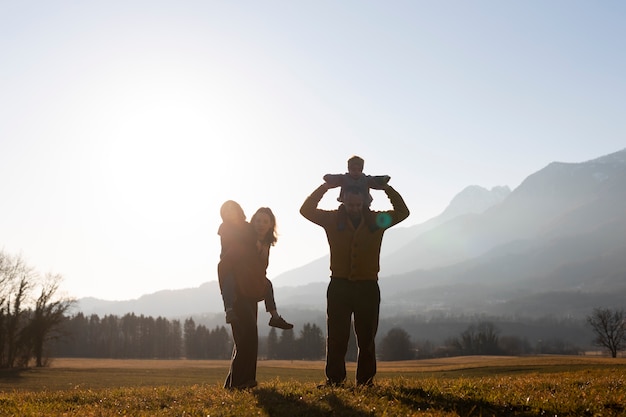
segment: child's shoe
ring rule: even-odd
[[[287,322],[280,316],[272,316],[268,324],[270,326],[286,330],[291,329],[295,326],[292,326],[294,325]]]

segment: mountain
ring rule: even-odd
[[[488,209],[502,202],[512,192],[508,186],[497,186],[489,190],[479,186],[475,185],[467,187],[454,197],[446,209],[439,216],[434,219],[437,225],[459,216],[472,213],[477,214],[482,213]]]
[[[422,266],[430,266],[426,261],[423,265],[411,265],[404,268],[398,265],[398,268],[390,267],[394,261],[393,256],[389,262],[389,255],[401,250],[421,235],[439,226],[449,220],[461,216],[482,213],[487,209],[503,201],[511,192],[508,186],[495,187],[489,190],[476,185],[467,187],[455,196],[445,210],[439,215],[423,223],[410,227],[405,228],[397,226],[386,231],[381,250],[381,274],[389,273],[399,270],[407,271]],[[321,281],[326,282],[330,274],[329,265],[329,256],[325,255],[303,266],[279,275],[272,279],[275,286],[295,286]],[[324,232],[320,228],[320,233]]]
[[[165,290],[143,296],[135,300],[107,301],[89,297],[79,300],[76,310],[88,314],[110,314],[123,315],[129,312],[146,315],[171,317],[189,315],[204,312],[221,313],[222,303],[217,281],[211,281],[198,287],[178,290]],[[490,190],[475,185],[467,187],[454,197],[448,207],[438,216],[424,223],[407,228],[395,227],[385,233],[385,238],[381,254],[390,253],[401,248],[417,236],[460,214],[479,213],[503,200],[511,191],[507,186],[495,187]],[[277,300],[288,300],[289,304],[319,309],[324,307],[324,295],[329,274],[329,257],[326,255],[300,267],[273,278]],[[311,294],[321,294],[321,298]]]
[[[529,177],[501,202],[478,214],[460,215],[419,236],[396,252],[384,259],[386,274],[397,274],[416,269],[429,269],[450,265],[480,256],[499,245],[518,240],[536,238],[543,234],[557,237],[596,227],[598,223],[617,216],[623,216],[625,182],[626,162],[626,150],[584,163],[553,163]]]
[[[113,301],[102,300],[91,297],[79,299],[75,310],[87,315],[95,314],[100,315],[113,314],[122,316],[128,313],[134,313],[138,315],[169,317],[187,316],[212,312],[222,312],[223,306],[218,281],[211,281],[194,288],[190,288],[174,290],[164,290],[142,296],[135,300]]]
[[[467,252],[467,259],[450,266],[399,274],[386,279],[385,285],[396,305],[420,305],[423,310],[454,306],[466,311],[519,314],[547,313],[580,314],[600,305],[620,306],[618,301],[626,298],[626,150],[603,157],[579,164],[554,163],[529,177],[501,203],[476,216],[460,216],[433,232],[439,239],[454,225],[456,229],[455,237],[476,253]],[[426,245],[422,237],[401,250],[420,250]],[[560,302],[546,303],[550,299]]]
[[[546,315],[582,317],[598,306],[623,308],[623,301],[626,297],[626,149],[615,153],[580,163],[553,163],[527,177],[513,192],[502,186],[488,191],[472,185],[458,194],[442,214],[422,224],[406,228],[393,228],[386,232],[381,259],[380,283],[382,296],[381,315],[415,314],[432,312],[441,313],[517,315],[537,316]],[[310,316],[325,309],[325,292],[329,274],[326,256],[273,279],[281,310]],[[180,315],[198,312],[222,312],[217,283],[213,282],[196,289],[160,292],[115,306],[127,312],[155,315]],[[95,312],[95,301],[80,300],[80,308],[90,305]],[[104,307],[99,305],[100,315]]]

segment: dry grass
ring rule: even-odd
[[[112,369],[116,368],[135,369],[177,369],[200,368],[206,369],[209,368],[223,368],[228,366],[229,361],[221,360],[191,360],[179,359],[175,360],[145,359],[96,359],[74,358],[58,358],[51,361],[50,368],[55,369],[61,368],[78,369]]]
[[[378,361],[378,372],[434,372],[485,367],[540,366],[565,366],[626,364],[626,358],[614,358],[595,356],[540,355],[542,356],[463,356],[459,357],[387,362]],[[185,369],[194,368],[205,369],[226,368],[230,365],[228,360],[187,360],[183,359],[171,360],[105,359],[60,358],[52,360],[50,369],[66,368],[71,369],[115,369],[119,368],[130,369]],[[273,360],[258,360],[259,368],[316,369],[323,370],[325,361]],[[348,370],[355,370],[355,363],[348,363]]]
[[[496,357],[471,357],[380,363],[374,388],[358,388],[350,381],[345,388],[316,388],[323,379],[324,361],[259,361],[258,373],[259,387],[253,390],[237,391],[224,390],[221,385],[228,369],[229,361],[56,359],[50,368],[0,373],[0,416],[88,416],[109,417],[122,415],[143,416],[309,416],[436,416],[528,416],[548,415],[571,416],[626,416],[626,359],[574,356]],[[348,379],[354,379],[354,364],[350,364]]]

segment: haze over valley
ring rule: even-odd
[[[489,315],[536,318],[544,316],[582,318],[595,307],[623,307],[626,296],[626,149],[577,163],[554,162],[528,176],[519,186],[512,190],[505,186],[486,189],[473,184],[461,190],[440,215],[419,225],[393,228],[386,232],[381,255],[380,283],[382,295],[381,317],[411,315]],[[133,300],[107,301],[90,298],[80,298],[77,308],[85,314],[122,314],[130,313],[170,317],[215,316],[218,323],[222,316],[222,304],[217,281],[208,281],[199,287],[155,292]],[[292,317],[324,319],[325,293],[329,273],[327,255],[273,278],[279,309]]]

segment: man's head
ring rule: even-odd
[[[354,178],[358,178],[362,174],[364,167],[364,161],[361,157],[357,156],[352,156],[348,161],[348,174]]]
[[[347,187],[344,189],[343,204],[346,210],[347,215],[353,220],[357,220],[361,218],[365,201],[365,196],[362,189],[355,187]]]

